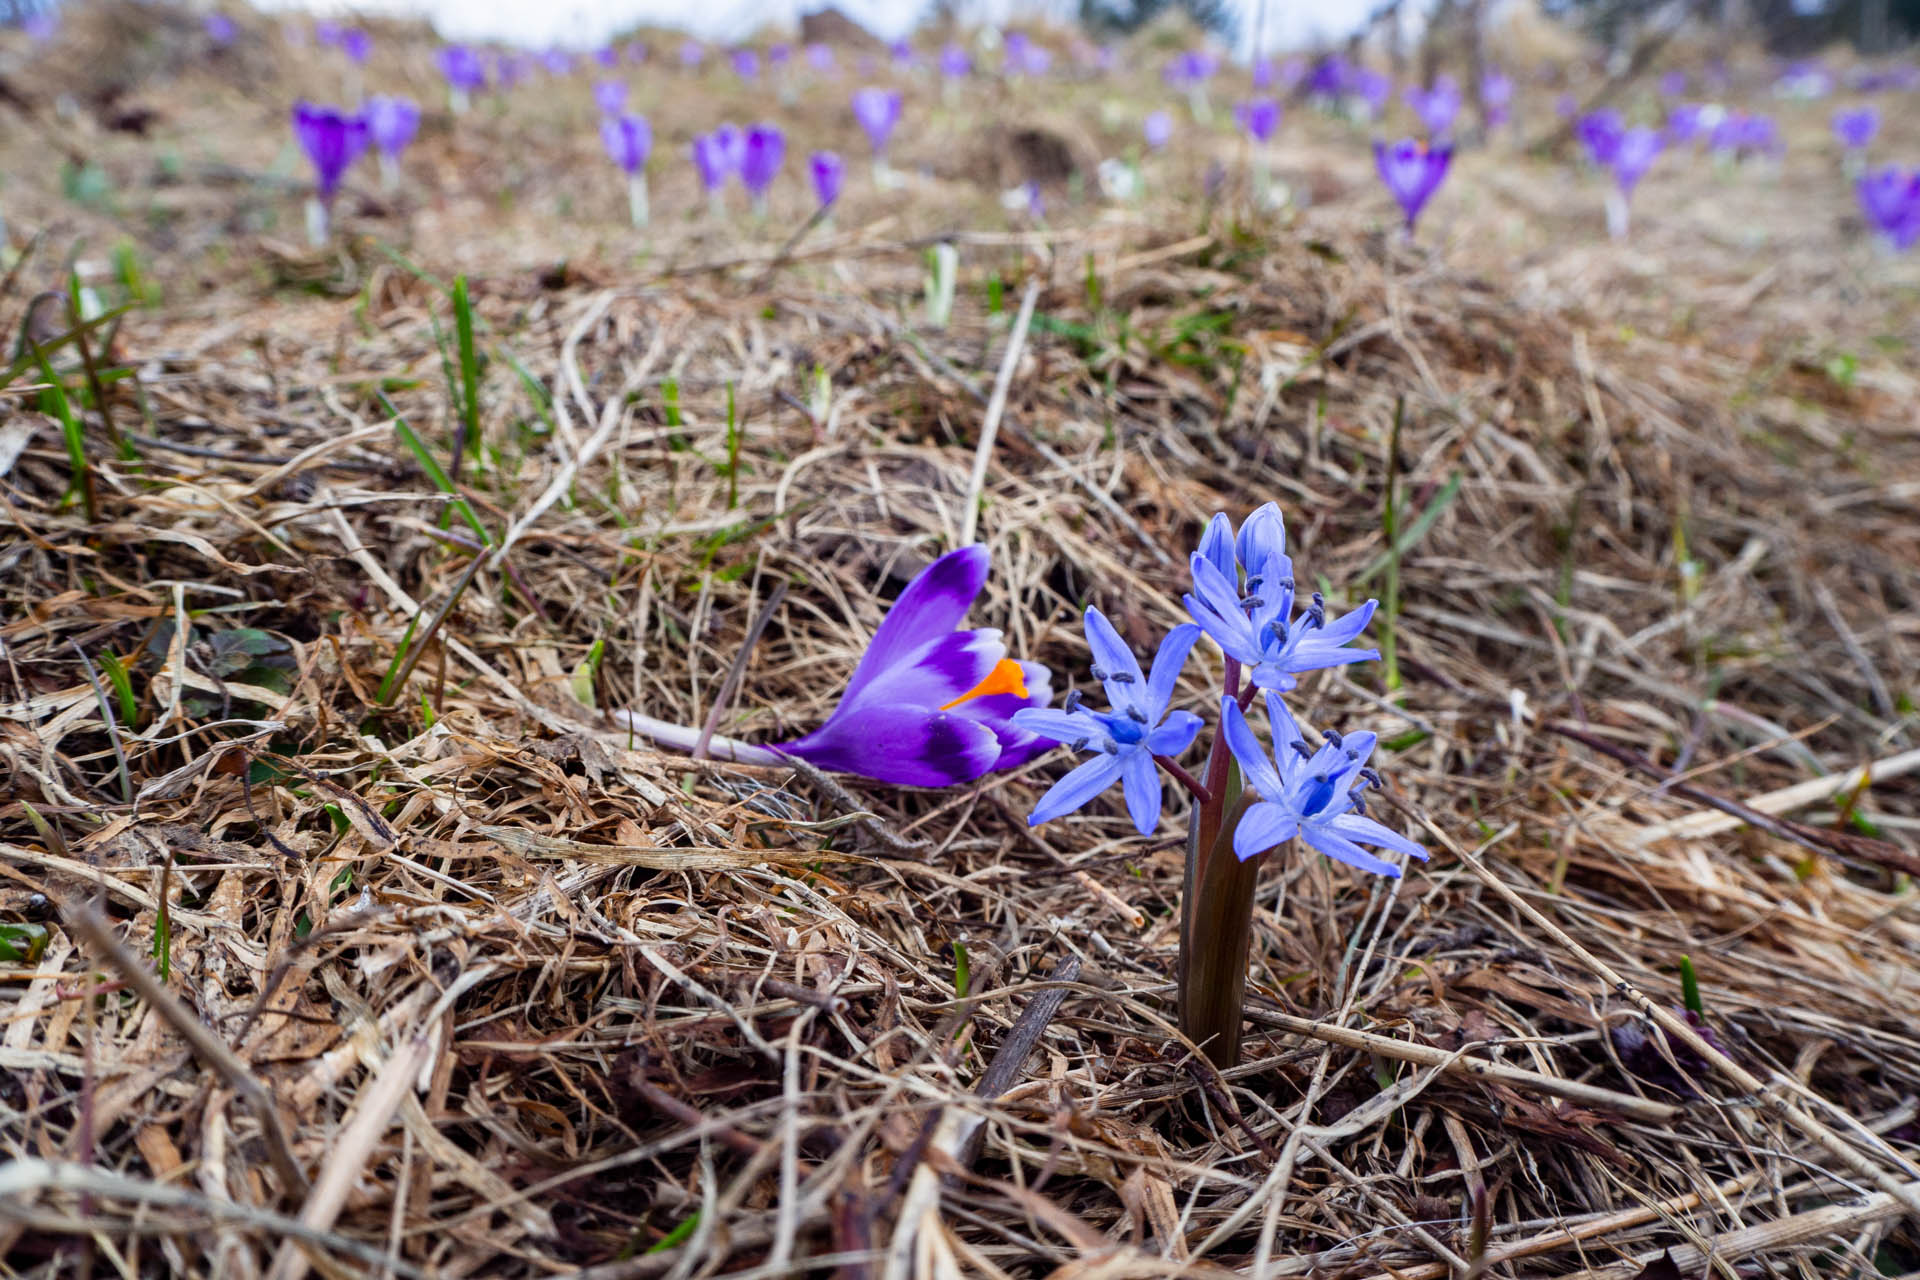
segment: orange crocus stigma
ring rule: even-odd
[[[996,663],[984,679],[966,693],[939,708],[941,710],[949,710],[978,697],[1011,693],[1022,699],[1028,698],[1023,669],[1019,663],[1011,659],[1002,659]]]

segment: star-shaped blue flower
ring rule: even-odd
[[[1188,711],[1167,712],[1175,681],[1201,628],[1185,623],[1171,630],[1158,647],[1150,674],[1143,679],[1139,663],[1108,620],[1091,606],[1085,613],[1085,633],[1094,659],[1093,674],[1105,687],[1110,710],[1096,713],[1080,705],[1077,692],[1069,695],[1062,709],[1026,708],[1013,714],[1013,728],[1098,754],[1061,778],[1041,799],[1028,820],[1033,826],[1079,809],[1118,780],[1122,783],[1128,813],[1141,835],[1150,835],[1157,827],[1163,804],[1163,787],[1154,756],[1176,756],[1188,748],[1202,724],[1200,716]]]
[[[1236,538],[1225,515],[1215,515],[1191,561],[1194,592],[1183,597],[1189,612],[1206,634],[1246,669],[1254,686],[1281,693],[1296,688],[1298,674],[1323,668],[1379,659],[1379,650],[1348,647],[1366,627],[1378,605],[1374,599],[1345,615],[1329,621],[1323,597],[1316,591],[1307,606],[1294,616],[1295,582],[1286,544],[1284,520],[1276,505],[1269,503],[1247,517]],[[1237,569],[1245,569],[1244,587],[1239,582]]]
[[[1307,743],[1281,699],[1270,692],[1266,699],[1276,750],[1270,759],[1234,698],[1222,698],[1222,724],[1227,744],[1260,799],[1245,811],[1234,834],[1234,852],[1242,862],[1298,836],[1322,854],[1366,872],[1398,878],[1400,868],[1365,851],[1362,842],[1426,861],[1429,855],[1417,844],[1366,816],[1362,792],[1379,779],[1366,763],[1376,743],[1376,734],[1361,732],[1342,737],[1328,730],[1318,750]]]

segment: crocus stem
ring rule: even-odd
[[[626,710],[616,709],[611,712],[611,718],[619,725],[662,746],[690,752],[700,737],[699,729],[656,719]],[[779,766],[788,762],[789,758],[774,750],[715,735],[708,740],[708,754],[711,758],[755,765]]]
[[[709,192],[710,212],[714,218],[722,220],[726,219],[726,210],[724,188],[716,187]]]
[[[310,244],[317,248],[326,246],[329,234],[329,211],[325,202],[315,196],[307,202],[305,210],[307,232]]]
[[[398,189],[399,182],[399,172],[396,156],[384,150],[378,152],[378,162],[383,189],[390,193]]]
[[[1626,195],[1616,188],[1610,188],[1607,192],[1605,204],[1606,216],[1610,237],[1615,240],[1622,240],[1627,236],[1629,228],[1629,207]]]
[[[632,173],[628,177],[628,194],[632,226],[642,228],[647,225],[649,216],[649,207],[647,181],[644,171]]]
[[[470,100],[468,93],[465,89],[456,87],[449,90],[449,109],[454,114],[464,114],[468,109]]]

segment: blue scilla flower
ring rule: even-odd
[[[1142,836],[1154,832],[1164,805],[1162,783],[1154,756],[1178,756],[1192,743],[1202,719],[1191,711],[1167,711],[1175,681],[1201,629],[1192,623],[1175,627],[1160,643],[1149,675],[1143,678],[1139,663],[1108,620],[1091,606],[1085,614],[1085,632],[1094,661],[1093,674],[1104,686],[1110,710],[1098,713],[1080,705],[1078,691],[1069,694],[1061,709],[1027,708],[1016,712],[1011,721],[1016,730],[1099,753],[1061,778],[1041,799],[1028,820],[1033,826],[1076,810],[1120,780],[1129,814]]]
[[[1380,781],[1367,762],[1377,737],[1368,731],[1342,737],[1329,729],[1317,750],[1306,741],[1281,699],[1270,691],[1266,699],[1276,750],[1271,759],[1255,736],[1236,700],[1223,697],[1222,724],[1227,744],[1260,800],[1245,811],[1234,834],[1234,852],[1242,862],[1298,836],[1313,848],[1331,858],[1370,873],[1399,878],[1400,868],[1363,850],[1364,843],[1425,860],[1430,856],[1417,844],[1366,816],[1363,792]]]
[[[1250,514],[1235,537],[1225,515],[1215,515],[1191,560],[1194,591],[1183,599],[1196,624],[1228,655],[1246,667],[1254,686],[1283,693],[1296,687],[1298,674],[1323,668],[1379,659],[1379,650],[1348,647],[1366,627],[1378,605],[1372,598],[1358,609],[1329,621],[1323,596],[1316,591],[1297,617],[1293,612],[1296,596],[1292,562],[1286,551],[1285,523],[1277,506],[1270,503]],[[1244,586],[1235,569],[1245,570]]]

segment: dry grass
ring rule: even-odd
[[[793,253],[672,227],[651,264],[586,251],[542,283],[486,210],[414,209],[412,253],[431,271],[470,270],[487,368],[458,483],[491,553],[402,445],[379,390],[447,466],[457,423],[434,331],[451,326],[445,297],[358,236],[325,259],[238,241],[224,261],[181,247],[218,292],[130,317],[103,360],[140,368],[108,401],[137,458],[116,458],[101,414],[86,415],[95,518],[72,500],[61,435],[18,385],[0,395],[0,438],[25,442],[5,475],[0,934],[35,955],[0,967],[0,1248],[7,1274],[465,1275],[1101,1274],[1633,1276],[1669,1246],[1685,1274],[1864,1275],[1913,1268],[1920,1083],[1914,673],[1920,666],[1920,439],[1912,432],[1911,296],[1783,253],[1733,324],[1698,323],[1737,283],[1709,253],[1686,278],[1643,270],[1667,241],[1497,267],[1502,208],[1457,210],[1449,254],[1395,247],[1337,203],[1288,228],[1221,209],[963,236],[961,306],[943,332],[918,324],[919,231],[943,225],[942,188],[897,212],[855,209]],[[1171,1028],[1179,812],[1147,843],[1112,806],[1030,833],[1022,819],[1059,760],[947,795],[662,756],[609,727],[613,707],[702,724],[764,605],[785,587],[720,724],[735,737],[781,736],[818,722],[894,592],[963,528],[974,440],[1007,325],[984,306],[988,275],[1041,288],[978,517],[995,569],[977,616],[1075,682],[1080,608],[1095,602],[1143,649],[1177,616],[1183,556],[1209,513],[1280,501],[1306,568],[1355,599],[1399,587],[1391,634],[1402,686],[1332,672],[1301,690],[1307,720],[1380,729],[1391,810],[1437,852],[1402,883],[1373,883],[1306,856],[1275,860],[1254,941],[1255,1024],[1242,1066],[1217,1077]],[[1682,954],[1699,969],[1708,1042],[1675,1016]],[[1438,512],[1398,558],[1382,533],[1390,483],[1406,526]],[[0,303],[12,323],[38,277],[30,266]],[[831,374],[831,413],[809,414],[815,368]],[[345,280],[340,300],[269,280]],[[1837,348],[1861,353],[1848,380],[1818,363]],[[1181,696],[1206,701],[1205,661]]]

